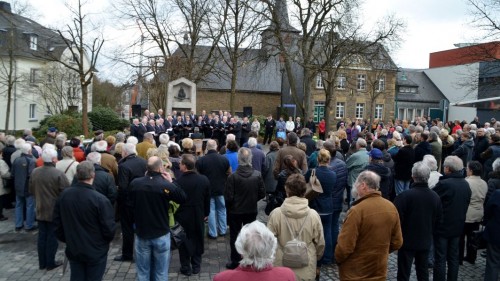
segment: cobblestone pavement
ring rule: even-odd
[[[37,232],[30,233],[24,231],[14,232],[14,210],[6,210],[4,214],[10,218],[6,221],[0,222],[0,281],[13,280],[69,280],[69,265],[64,276],[62,266],[52,271],[39,270],[36,246]],[[220,237],[216,240],[207,239],[200,274],[189,277],[184,276],[179,273],[180,265],[177,251],[173,250],[169,272],[169,280],[212,280],[215,274],[226,269],[224,264],[228,261],[230,248],[228,235],[224,237]],[[106,272],[103,280],[135,280],[136,270],[134,263],[112,261],[113,257],[120,254],[121,241],[120,232],[117,230],[117,235],[110,248]],[[460,267],[459,280],[468,281],[483,280],[485,264],[485,259],[479,256],[475,266],[467,263]],[[337,266],[324,266],[321,270],[321,280],[339,280]],[[394,253],[390,255],[387,280],[396,280],[397,266],[397,257]],[[260,221],[266,222],[267,218],[262,211],[266,203],[260,201],[259,206],[260,211],[258,217]],[[64,257],[64,245],[60,243],[56,259],[62,261]],[[416,280],[414,271],[411,280]]]

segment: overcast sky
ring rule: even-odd
[[[391,53],[394,60],[399,67],[408,68],[428,68],[429,53],[454,48],[453,44],[458,43],[470,42],[477,32],[468,25],[470,18],[465,0],[365,0],[362,17],[364,24],[368,26],[378,19],[389,13],[393,13],[404,20],[407,26],[406,30],[402,36],[402,42],[399,48]],[[44,25],[53,27],[61,26],[68,17],[68,13],[64,3],[72,0],[28,0],[39,15],[35,20]],[[86,0],[91,2],[95,13],[102,13],[101,18],[106,19],[105,13],[109,12],[109,0]],[[109,35],[112,39],[107,41],[113,43],[113,38],[120,37],[116,32]],[[102,67],[104,75],[110,75],[109,70]]]

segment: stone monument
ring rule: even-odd
[[[174,110],[179,111],[177,112],[184,111],[188,112],[192,111],[197,112],[196,103],[196,84],[183,77],[168,83],[167,101],[166,112],[170,113]]]

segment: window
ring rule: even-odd
[[[374,118],[383,119],[383,106],[384,108],[383,104],[376,104],[375,109],[375,114]]]
[[[29,39],[30,49],[33,50],[37,50],[37,46],[38,36],[35,34],[31,34]]]
[[[315,101],[314,108],[314,112],[313,121],[317,123],[322,119],[320,118],[324,118],[325,102],[323,101]]]
[[[323,89],[324,87],[322,76],[321,72],[320,74],[317,75],[316,80],[316,88],[319,89]]]
[[[417,88],[415,87],[400,87],[399,90],[400,93],[413,93],[413,94],[417,93]]]
[[[79,97],[79,93],[77,85],[78,85],[78,75],[76,74],[69,74],[68,81],[68,86],[67,91],[68,99],[78,99]]]
[[[356,106],[355,114],[355,118],[360,119],[362,119],[364,114],[364,104],[362,103],[357,103]]]
[[[412,108],[407,108],[407,116],[406,116],[407,118],[406,119],[410,121],[413,121],[414,119],[414,109]]]
[[[0,29],[0,46],[2,46],[6,45],[7,37],[7,30],[5,29]]]
[[[344,118],[345,114],[345,103],[343,102],[337,102],[336,107],[336,116],[334,117],[339,118]]]
[[[357,90],[365,90],[366,88],[366,75],[364,74],[358,74],[357,77]]]
[[[380,76],[378,80],[377,88],[376,90],[380,92],[380,91],[384,91],[385,89],[385,76]]]
[[[29,119],[31,120],[36,119],[36,104],[30,104],[29,107]]]
[[[423,109],[416,109],[415,112],[415,117],[423,117]]]
[[[339,74],[337,78],[337,89],[345,89],[347,83],[345,74]]]
[[[39,69],[32,68],[31,70],[30,68],[30,83],[32,83],[32,84],[41,82],[41,76],[40,78],[41,70]]]

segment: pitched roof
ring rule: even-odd
[[[396,86],[398,92],[400,87],[405,87],[409,86],[414,87],[418,87],[417,93],[405,93],[397,92],[396,99],[399,101],[431,102],[437,103],[446,98],[443,93],[439,90],[429,77],[424,73],[424,70],[418,69],[401,69],[397,74],[397,79]]]

